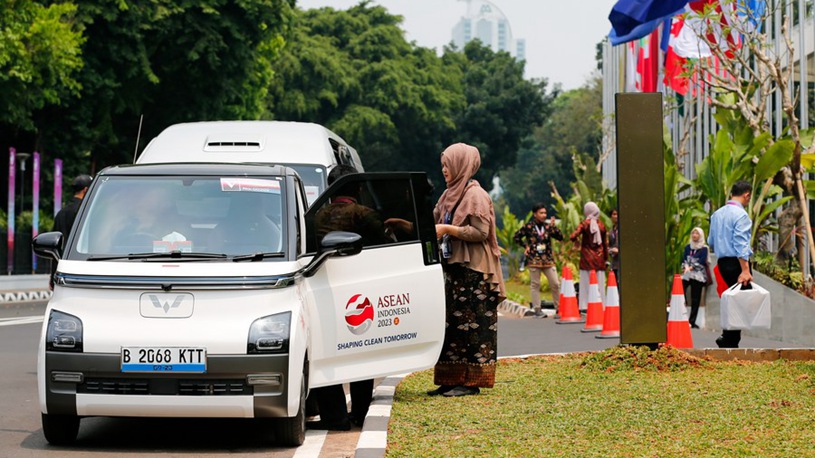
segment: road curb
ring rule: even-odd
[[[35,290],[12,290],[0,291],[0,306],[11,305],[28,302],[40,302],[47,301],[51,298],[52,292],[47,289],[37,289]]]

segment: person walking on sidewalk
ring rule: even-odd
[[[705,242],[703,229],[699,227],[692,228],[689,244],[685,246],[682,265],[683,269],[682,277],[683,287],[686,292],[690,287],[690,298],[691,310],[689,318],[689,322],[692,328],[699,328],[696,321],[700,305],[703,288],[708,284],[709,279],[708,274],[709,270],[708,259],[709,251]]]
[[[599,220],[600,210],[596,203],[588,202],[584,207],[584,214],[586,219],[582,221],[570,236],[570,240],[580,243],[580,261],[579,266],[580,270],[579,287],[579,311],[586,311],[588,306],[588,296],[590,271],[595,269],[602,301],[605,304],[605,270],[608,257],[608,249],[605,225]]]
[[[547,220],[547,211],[543,203],[534,204],[532,209],[533,215],[531,219],[514,234],[514,241],[524,247],[524,260],[530,276],[530,292],[532,304],[536,316],[546,317],[541,310],[540,289],[540,278],[542,272],[549,281],[555,311],[558,307],[559,289],[558,276],[555,266],[551,244],[552,239],[563,241],[563,235],[556,225],[556,220],[554,216]]]
[[[717,265],[722,278],[729,288],[737,283],[748,286],[752,279],[751,268],[749,260],[753,252],[750,246],[752,226],[752,222],[744,207],[750,204],[752,187],[748,181],[738,181],[732,186],[730,199],[725,205],[714,212],[711,218],[708,244],[718,258]],[[723,330],[722,335],[715,340],[719,348],[737,348],[741,338],[741,330]]]

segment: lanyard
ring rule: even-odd
[[[534,226],[534,227],[539,236],[539,237],[543,238],[543,237],[546,232],[545,227],[544,228],[540,228],[536,223]]]

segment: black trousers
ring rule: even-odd
[[[341,384],[312,389],[317,402],[321,419],[327,423],[339,423],[348,419],[348,413],[345,394]],[[372,401],[374,380],[370,379],[350,383],[351,405],[351,412],[354,417],[355,421],[362,421],[365,417]]]
[[[734,285],[738,282],[738,278],[741,273],[741,265],[738,258],[734,257],[724,257],[718,259],[717,264],[720,273],[726,285],[730,287]],[[722,348],[738,348],[741,337],[741,330],[723,330],[721,337],[717,339],[717,343]],[[750,272],[752,273],[751,265]]]
[[[696,280],[683,280],[683,286],[686,291],[690,286],[691,310],[689,318],[689,322],[691,325],[695,325],[700,305],[702,291],[705,285],[704,283]]]

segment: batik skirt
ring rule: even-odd
[[[446,326],[444,343],[439,360],[434,369],[434,383],[440,385],[478,387],[490,388],[494,386],[497,355],[497,315],[498,293],[491,290],[482,273],[471,270],[458,264],[445,265],[446,313]]]

